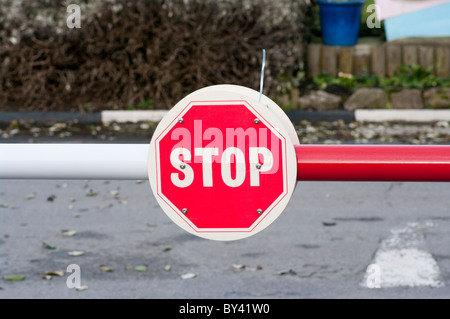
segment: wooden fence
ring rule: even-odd
[[[319,44],[309,44],[307,51],[307,70],[308,76],[313,77],[321,73],[328,73],[336,75],[340,72],[356,75],[366,72],[380,76],[389,76],[394,74],[395,70],[401,65],[409,65],[415,63],[420,65],[425,68],[431,68],[432,74],[442,77],[450,77],[450,38],[435,38],[433,39],[405,39],[386,43],[368,44],[360,44],[348,47],[330,46]]]

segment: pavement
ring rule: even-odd
[[[1,185],[0,291],[0,298],[50,298],[193,299],[199,298],[266,299],[331,298],[450,298],[450,210],[450,184],[438,183],[347,183],[307,182],[299,184],[288,207],[276,221],[266,229],[250,238],[229,242],[209,241],[189,234],[171,222],[158,206],[147,182],[127,181],[24,181],[2,180]],[[70,286],[73,265],[78,266],[80,271],[79,289]],[[10,281],[11,276],[24,276],[22,281]]]
[[[450,298],[450,209],[450,183],[429,183],[305,182],[299,183],[287,208],[275,222],[262,232],[243,240],[224,242],[205,240],[189,234],[171,222],[159,207],[150,189],[148,181],[82,180],[1,180],[0,188],[0,299],[44,298],[91,299],[121,298],[168,299],[188,300],[198,298],[226,299],[377,298]],[[302,143],[384,143],[449,144],[450,130],[448,121],[416,124],[364,123],[340,120],[315,123],[303,119],[295,125]],[[14,120],[1,126],[1,143],[149,143],[154,127],[153,123],[104,123],[54,122],[37,124]]]

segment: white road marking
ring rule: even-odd
[[[410,223],[407,227],[398,229],[393,229],[390,236],[382,242],[380,247],[376,253],[372,264],[367,267],[364,280],[362,285],[369,288],[406,287],[440,287],[444,285],[440,280],[440,270],[436,262],[430,253],[426,251],[424,237],[422,231],[427,227],[432,227],[431,223],[420,224],[416,223]]]

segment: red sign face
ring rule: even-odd
[[[267,224],[279,215],[277,207],[292,191],[287,172],[287,151],[290,141],[263,114],[267,110],[259,110],[248,101],[244,100],[187,101],[183,104],[178,104],[169,121],[156,131],[151,144],[151,160],[156,161],[152,185],[155,195],[165,211],[175,222],[190,232],[206,238],[229,240],[248,236],[262,225]]]

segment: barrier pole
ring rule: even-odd
[[[297,181],[401,181],[450,182],[450,145],[295,145],[297,160]],[[0,144],[0,179],[119,179],[138,180],[147,179],[148,144]]]
[[[413,182],[417,181],[432,182],[450,182],[450,145],[295,145],[297,160],[297,180],[302,181],[400,181]]]

